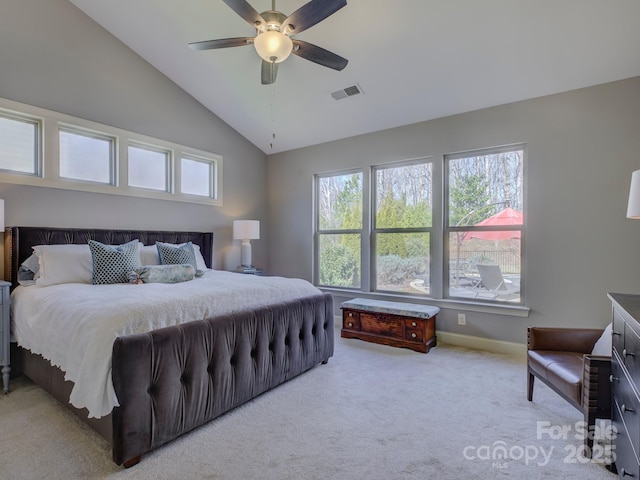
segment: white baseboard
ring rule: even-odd
[[[436,330],[437,340],[438,344],[445,344],[486,351],[496,353],[514,355],[525,359],[527,350],[526,344],[505,341],[486,338],[467,335],[447,332]],[[340,331],[342,324],[342,318],[339,316],[335,316],[334,327]]]
[[[492,339],[461,334],[440,331],[436,331],[438,344],[446,344],[487,351],[495,353],[514,355],[519,357],[526,358],[527,348],[525,344]]]

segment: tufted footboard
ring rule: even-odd
[[[249,311],[118,338],[113,347],[112,378],[120,406],[113,410],[113,460],[128,467],[138,462],[142,455],[201,425],[313,367],[316,363],[325,362],[332,356],[334,347],[333,304],[330,293]]]

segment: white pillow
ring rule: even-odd
[[[605,329],[600,338],[596,342],[592,351],[592,355],[599,356],[605,356],[610,357],[612,353],[612,324],[610,323]]]
[[[140,251],[141,255],[141,265],[159,265],[160,263],[159,254],[156,245],[150,245],[142,247]],[[193,243],[194,252],[196,260],[196,270],[209,270],[209,268],[207,267],[200,249],[199,245]],[[180,244],[166,244],[178,247],[186,244],[184,243]]]
[[[46,286],[65,283],[92,283],[93,265],[91,253],[88,245],[64,244],[66,245],[41,245],[33,247],[34,253],[38,256],[39,266],[39,276],[36,280],[36,286]]]

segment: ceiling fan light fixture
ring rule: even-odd
[[[293,42],[287,35],[275,30],[271,30],[258,34],[254,41],[254,47],[261,58],[266,61],[272,63],[279,63],[285,60],[291,54],[293,47]]]

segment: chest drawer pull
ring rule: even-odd
[[[412,327],[416,327],[417,325],[417,323],[416,322],[412,322]]]
[[[625,404],[624,404],[621,406],[621,410],[624,412],[634,412],[634,410],[628,407],[627,408]]]
[[[417,337],[416,333],[413,333],[411,334],[412,338],[416,338]]]
[[[623,353],[622,351],[624,357],[629,356],[633,356],[631,357],[635,356],[635,354],[631,352],[628,352],[627,349],[623,349]]]
[[[622,477],[629,476],[633,476],[632,474],[628,472],[623,468],[621,468],[620,473]]]
[[[353,323],[351,322],[349,322],[348,325],[349,327],[353,327]]]
[[[615,377],[612,375],[609,376],[609,380],[612,384],[613,383],[615,379],[615,381],[619,380],[619,378],[617,377]]]

